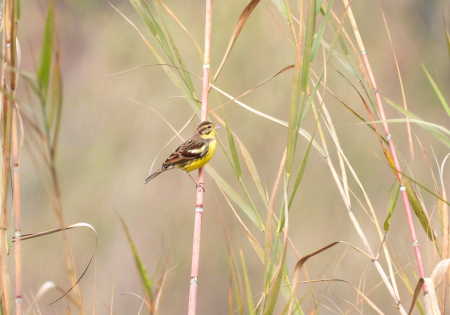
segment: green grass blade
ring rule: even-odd
[[[269,292],[266,305],[265,306],[263,314],[266,315],[272,315],[278,299],[282,281],[283,279],[283,275],[284,263],[280,262],[283,266],[279,268],[279,269],[274,280],[274,284],[273,284],[271,289]]]
[[[392,185],[392,186],[389,193],[388,204],[387,212],[388,214],[386,219],[384,223],[384,229],[387,233],[389,231],[390,221],[393,214],[400,190],[400,185],[396,185],[398,186],[395,193],[394,197],[392,197],[393,190],[397,181]]]
[[[129,24],[138,32],[142,39],[145,43],[150,49],[166,73],[175,85],[182,93],[186,100],[192,108],[197,116],[201,118],[201,108],[199,104],[195,98],[189,90],[183,83],[180,79],[172,70],[170,66],[166,65],[165,61],[157,52],[151,44],[147,41],[143,35],[135,25],[121,12],[113,6],[113,7],[120,15],[125,18]],[[136,0],[129,0],[134,1]]]
[[[416,216],[419,220],[423,229],[426,233],[429,238],[435,245],[440,254],[441,254],[440,250],[440,246],[438,241],[433,234],[434,230],[430,221],[427,215],[423,209],[420,202],[417,197],[415,192],[409,183],[408,180],[404,180],[404,185],[406,189],[407,196],[410,204],[413,209]],[[397,175],[397,170],[395,166],[394,162],[390,154],[385,151],[385,155],[388,162],[396,177]],[[404,174],[402,175],[406,178]]]
[[[303,95],[306,94],[307,86],[309,80],[310,72],[310,66],[312,59],[312,47],[315,35],[316,9],[316,0],[310,0],[309,11],[306,28],[305,45],[303,59],[302,71],[301,82],[301,92]]]
[[[294,186],[292,191],[291,196],[289,200],[288,209],[290,208],[297,191],[298,188],[305,170],[309,155],[312,144],[312,141],[310,141],[307,149],[304,156],[298,173],[295,181]]]
[[[445,32],[446,30],[446,39],[448,51],[449,56],[450,58],[450,36],[448,31],[446,28]]]
[[[59,53],[57,53],[55,59],[53,67],[51,90],[50,108],[48,121],[48,125],[51,129],[53,126],[53,133],[51,147],[51,154],[54,155],[55,154],[57,142],[59,134],[63,102],[63,84],[61,71],[60,66],[59,57]]]
[[[267,210],[269,206],[269,205],[267,197],[262,186],[260,177],[257,170],[256,166],[250,154],[242,142],[241,142],[237,139],[239,147],[250,172],[254,182],[266,207]]]
[[[263,223],[261,219],[257,209],[250,195],[244,182],[243,181],[242,177],[238,177],[238,179],[243,189],[246,196],[250,203],[254,213],[258,220],[260,226],[263,231],[265,230],[264,224]]]
[[[142,0],[144,4],[145,9],[147,12],[155,28],[156,32],[156,38],[158,39],[166,53],[170,59],[173,64],[174,60],[173,54],[168,43],[164,33],[161,28],[159,24],[155,18],[148,5],[145,0]]]
[[[152,300],[152,284],[147,273],[145,266],[143,265],[133,241],[132,240],[131,236],[127,227],[125,223],[121,217],[119,217],[121,223],[126,235],[129,244],[136,264],[140,277],[146,293],[149,300]]]
[[[158,34],[156,29],[152,21],[146,13],[144,9],[140,0],[130,0],[130,2],[133,6],[141,18],[147,26],[151,33],[152,33],[156,38]]]
[[[435,82],[423,64],[421,63],[422,66],[431,84],[435,91],[441,102],[441,103],[446,111],[448,116],[450,117],[450,110],[449,106],[446,101],[445,98]]]
[[[235,173],[237,177],[241,177],[242,175],[240,164],[237,152],[236,147],[233,136],[229,127],[229,124],[225,117],[226,125],[226,127],[229,143],[230,148],[233,159],[233,166]]]
[[[272,1],[277,8],[280,13],[283,17],[286,22],[289,23],[290,23],[289,11],[286,3],[285,0],[272,0]]]
[[[327,9],[322,22],[319,28],[312,47],[311,56],[311,61],[313,61],[323,37],[324,32],[330,15],[332,6],[335,0],[331,0],[328,5]],[[316,7],[320,10],[320,5]],[[316,12],[316,16],[318,14],[317,10]]]
[[[244,256],[241,248],[240,252],[241,260],[243,271],[245,287],[245,289],[247,297],[247,303],[249,311],[249,315],[255,315],[253,299],[253,296],[251,292],[250,283],[248,277]]]
[[[263,228],[258,220],[258,219],[253,210],[241,197],[210,165],[206,165],[205,168],[211,176],[215,180],[216,184],[222,188],[225,192],[244,212],[259,229],[263,231]]]
[[[184,61],[173,37],[169,27],[168,26],[164,17],[164,15],[161,11],[159,7],[158,1],[154,0],[153,1],[154,5],[157,10],[160,17],[163,23],[164,28],[166,32],[170,43],[179,63],[180,67],[187,70],[187,67]],[[179,73],[183,78],[188,88],[193,94],[195,90],[190,76],[190,75],[187,71],[179,71]]]
[[[50,77],[51,71],[53,50],[54,30],[54,0],[51,0],[48,4],[48,8],[46,22],[42,44],[40,58],[37,74],[39,85],[43,98],[43,106],[45,106],[47,97],[47,93],[50,82]]]
[[[407,121],[417,123],[421,127],[426,130],[430,133],[437,139],[443,143],[450,148],[450,132],[449,130],[439,125],[430,123],[424,121],[414,114],[406,110],[401,106],[386,98],[387,103],[395,108],[406,116],[410,117],[412,119],[399,119],[389,120],[389,122],[405,122]],[[445,136],[442,132],[446,133],[449,136]]]

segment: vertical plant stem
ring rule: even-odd
[[[7,272],[7,249],[6,245],[7,241],[7,204],[10,168],[11,140],[11,128],[13,112],[12,107],[12,102],[5,92],[9,91],[11,95],[14,95],[15,87],[15,74],[14,70],[9,69],[9,83],[7,84],[7,71],[6,66],[16,67],[15,58],[15,0],[4,1],[3,25],[2,62],[2,66],[0,87],[2,91],[1,95],[2,127],[2,172],[0,225],[0,274],[2,290],[2,312],[5,314],[10,314],[9,283],[9,276]]]
[[[199,259],[200,249],[201,231],[203,208],[204,190],[201,188],[204,184],[204,168],[200,167],[198,175],[198,181],[199,185],[197,191],[197,197],[195,213],[194,233],[191,274],[189,299],[188,314],[191,315],[196,315],[196,307],[197,295],[198,281]],[[210,72],[210,58],[211,34],[212,0],[206,0],[205,42],[203,69],[202,101],[201,121],[207,120],[208,104],[209,80]]]
[[[15,222],[15,275],[16,297],[15,301],[16,305],[16,315],[22,315],[22,297],[21,274],[21,248],[20,235],[21,237],[20,228],[20,196],[19,173],[19,150],[18,127],[17,121],[18,117],[17,106],[13,112],[12,123],[12,138],[13,160],[14,165],[13,170],[13,196],[14,200]]]
[[[348,7],[348,15],[354,31],[363,59],[374,93],[378,108],[379,113],[383,122],[382,124],[388,141],[392,157],[393,158],[397,173],[397,178],[401,184],[401,193],[404,204],[409,227],[412,240],[420,277],[425,278],[425,273],[421,256],[419,245],[416,234],[411,210],[405,186],[399,161],[396,152],[393,140],[389,130],[389,127],[386,121],[386,117],[381,99],[369,61],[354,17],[350,6],[347,0],[343,0],[344,4]],[[423,288],[425,292],[425,284]]]

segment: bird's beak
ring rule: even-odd
[[[218,128],[222,128],[220,126],[216,125],[214,129],[215,130],[220,129]]]

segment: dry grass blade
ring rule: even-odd
[[[425,306],[426,311],[427,315],[441,315],[441,312],[439,308],[439,304],[438,300],[433,281],[429,278],[425,278],[425,287],[427,288],[426,293],[424,296]]]
[[[182,69],[176,66],[169,65],[165,63],[163,58],[159,55],[153,46],[148,42],[143,34],[139,30],[123,13],[110,3],[111,6],[131,25],[138,33],[147,46],[151,50],[153,54],[157,59],[160,65],[162,65],[165,72],[175,85],[183,94],[186,98],[187,101],[194,111],[199,118],[201,115],[200,107],[198,103],[192,99],[192,95],[189,90],[180,79],[180,78],[176,76],[174,72],[170,68],[170,66],[174,67],[178,69]]]
[[[245,224],[239,216],[229,200],[226,195],[222,188],[219,185],[219,188],[229,205],[236,217],[239,222],[244,229],[250,242],[261,261],[264,262],[264,252],[261,246],[256,239],[249,230]]]
[[[45,293],[52,289],[57,288],[56,284],[54,282],[48,281],[44,283],[43,283],[39,289],[37,293],[32,302],[25,313],[23,314],[31,314],[31,313],[33,309],[34,308]]]
[[[383,148],[385,148],[385,143],[387,143],[383,136],[382,137],[375,122],[372,114],[369,107],[366,102],[364,98],[355,86],[343,75],[340,71],[336,70],[353,88],[356,91],[360,98],[368,115],[370,122],[371,120],[372,129],[375,131],[378,138]],[[361,119],[364,120],[364,119],[355,113],[356,116]],[[348,108],[346,105],[345,106]]]
[[[221,63],[219,67],[214,76],[213,81],[216,81],[224,65],[224,64],[228,57],[242,29],[253,10],[258,4],[261,0],[250,0],[250,1],[243,10],[240,15],[234,29],[226,51]]]
[[[249,106],[237,100],[237,98],[232,96],[210,83],[209,86],[217,91],[232,101],[244,108],[260,116],[283,126],[288,127],[288,122],[273,117],[256,110]],[[201,80],[203,79],[194,73],[185,69],[180,68],[176,66],[164,63],[159,63],[153,64],[144,65],[127,70],[111,74],[109,75],[113,75],[127,72],[128,71],[149,66],[162,66],[167,68],[171,67],[179,69],[187,72]],[[311,141],[311,136],[306,130],[299,128],[298,133],[304,137],[309,141]],[[260,84],[255,87],[257,87],[278,75],[284,72],[293,66],[287,66],[268,79],[264,81]],[[322,156],[326,156],[325,152],[321,146],[314,140],[312,140],[314,146],[319,152]],[[223,121],[213,110],[209,112],[216,118],[224,125],[226,124]],[[196,101],[190,96],[186,96],[184,97],[189,100]],[[123,17],[129,21],[120,11],[118,11]],[[197,113],[198,105],[195,110],[197,115],[200,115]],[[181,88],[183,94],[185,94]],[[243,95],[247,94],[245,92]]]
[[[362,250],[346,242],[341,241],[337,241],[327,245],[317,250],[312,253],[305,256],[297,262],[294,271],[292,282],[292,294],[288,304],[289,309],[287,314],[291,314],[292,309],[295,296],[299,284],[300,274],[302,269],[306,261],[310,258],[338,244],[343,244],[348,246],[363,254],[370,259],[373,260],[371,256]]]
[[[267,209],[269,206],[267,196],[265,195],[257,169],[252,158],[250,154],[246,148],[240,140],[236,136],[236,140],[238,144],[245,161],[249,170],[253,180],[257,188],[266,207]]]
[[[384,314],[369,298],[356,287],[347,281],[346,280],[338,279],[323,279],[319,280],[313,280],[301,282],[298,284],[303,284],[303,283],[307,284],[325,282],[342,282],[350,285],[358,294],[359,295],[372,307],[374,311],[381,315],[385,315]]]
[[[280,74],[281,74],[286,71],[291,69],[294,68],[294,65],[290,65],[285,67],[279,71],[262,82],[244,92],[233,99],[215,108],[214,110],[227,104],[234,101],[235,100],[240,98],[266,83]]]
[[[431,278],[420,278],[416,286],[414,293],[413,298],[410,309],[408,315],[412,313],[416,302],[421,292],[422,288],[425,284],[426,290],[424,295],[426,314],[429,315],[439,315],[441,314],[438,303],[435,288],[435,284]]]
[[[387,23],[384,12],[384,11],[381,7],[381,11],[383,19],[388,36],[393,55],[396,67],[400,85],[400,89],[402,93],[403,103],[405,110],[408,110],[405,93],[404,89],[403,82],[396,54],[394,48],[392,40]],[[413,161],[414,159],[414,151],[412,138],[411,131],[411,127],[409,122],[407,122],[406,126],[407,128],[410,151]]]
[[[162,1],[163,0],[158,0],[164,8],[180,26],[191,38],[193,41],[199,53],[201,59],[203,59],[203,53],[200,47],[193,36],[192,35],[181,22],[175,15]]]
[[[441,260],[436,266],[433,271],[430,277],[434,284],[435,288],[438,288],[442,280],[445,279],[448,270],[450,266],[450,259],[444,259],[446,260]]]
[[[97,233],[94,227],[89,224],[85,223],[76,223],[60,228],[53,229],[41,232],[31,234],[27,234],[20,237],[21,242],[22,241],[42,236],[51,234],[68,230],[75,228],[82,227],[87,227],[91,229],[95,234],[95,245],[90,257],[86,266],[81,274],[69,290],[65,291],[65,293],[57,299],[49,304],[48,306],[54,304],[65,296],[73,289],[77,286],[80,281],[87,271],[91,263],[97,247],[98,237]],[[13,238],[13,242],[16,240]]]

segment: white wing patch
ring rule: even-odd
[[[189,153],[195,154],[204,152],[206,146],[203,146],[200,148],[192,150],[188,150]]]

